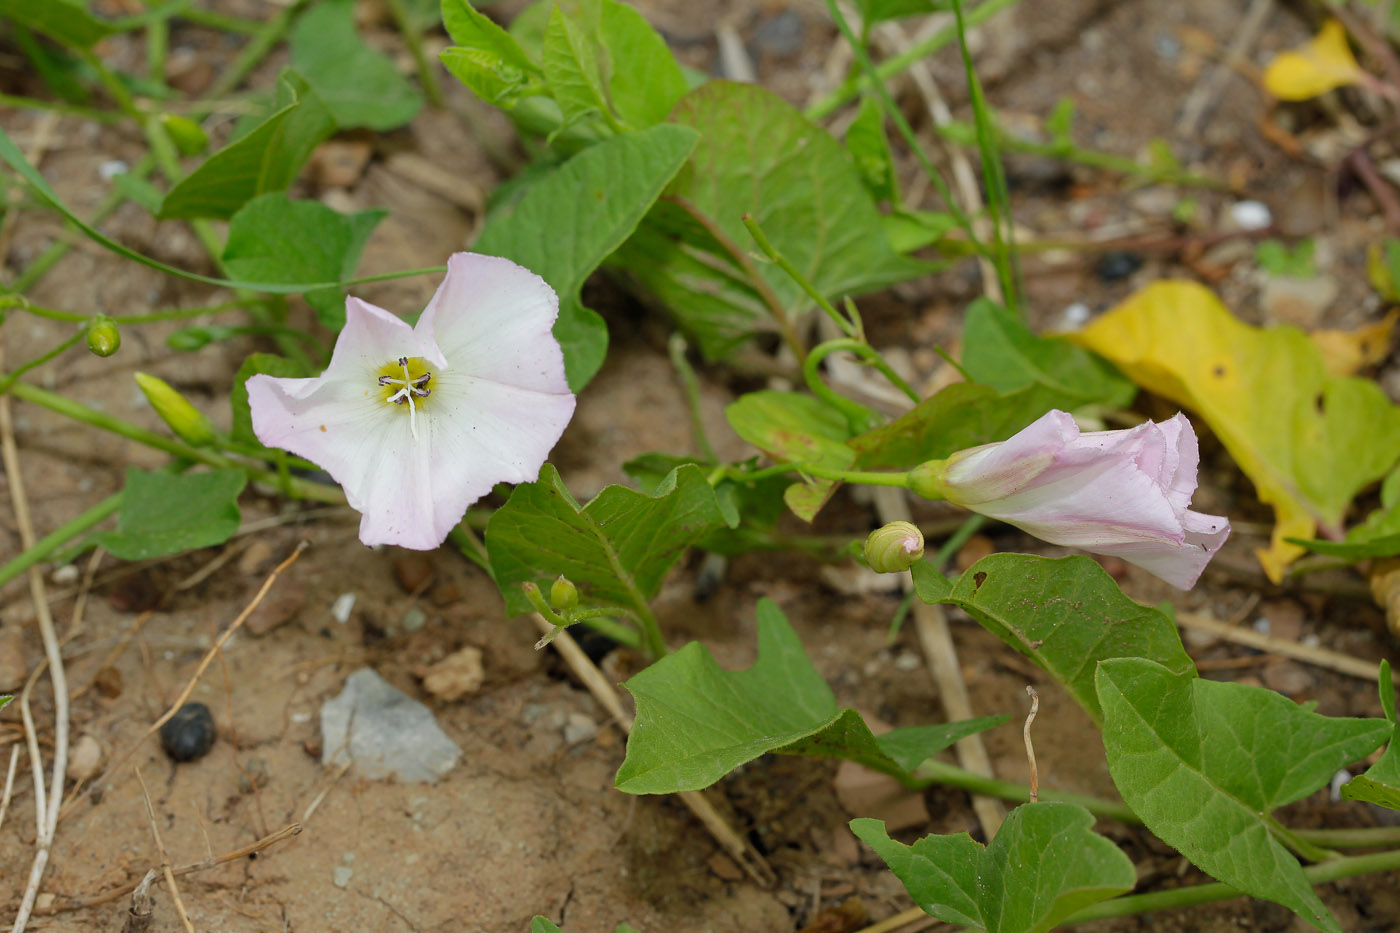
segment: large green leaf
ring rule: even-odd
[[[393,129],[410,122],[422,106],[422,97],[412,84],[398,72],[392,60],[364,43],[355,28],[355,0],[322,0],[297,20],[290,39],[293,66],[302,74],[325,103],[340,129],[363,127],[381,131]]]
[[[1192,676],[1196,669],[1184,649],[1173,620],[1160,610],[1139,604],[1123,594],[1111,577],[1092,558],[1077,556],[1055,559],[1019,554],[995,554],[978,561],[951,584],[929,561],[917,562],[912,569],[917,595],[926,602],[957,605],[988,630],[1036,663],[1058,680],[1097,723],[1103,718],[1094,680],[1097,662],[1115,658],[1148,658],[1160,663],[1176,675]]]
[[[274,282],[340,281],[352,278],[368,239],[386,211],[377,209],[345,215],[313,200],[290,200],[283,192],[274,192],[251,200],[232,218],[222,260],[230,275]],[[343,295],[338,288],[324,291],[324,297],[312,301],[322,324],[335,331],[344,324]]]
[[[640,794],[695,790],[711,785],[733,769],[767,752],[843,758],[907,780],[913,767],[960,739],[1007,721],[1008,716],[990,717],[948,724],[900,729],[875,737],[855,710],[839,708],[831,690],[810,662],[799,639],[775,603],[764,598],[757,606],[758,641],[757,658],[751,669],[733,672],[722,671],[706,647],[695,641],[651,665],[624,684],[637,703],[637,719],[628,741],[626,758],[616,774],[616,786],[625,792]]]
[[[1150,830],[1210,875],[1244,893],[1281,903],[1324,931],[1342,931],[1313,890],[1297,861],[1276,838],[1278,827],[1269,812],[1326,786],[1337,770],[1374,750],[1393,728],[1386,720],[1340,719],[1318,715],[1267,689],[1240,684],[1210,681],[1174,672],[1146,658],[1119,658],[1100,662],[1095,682],[1104,716],[1103,736],[1111,774],[1123,798]]]
[[[1380,665],[1379,678],[1379,689],[1382,706],[1386,719],[1392,726],[1386,749],[1378,761],[1363,774],[1344,785],[1340,792],[1344,799],[1362,800],[1395,810],[1400,810],[1400,723],[1397,719],[1395,689],[1389,662],[1383,660]]]
[[[239,528],[240,516],[237,499],[248,479],[242,470],[215,470],[201,473],[179,474],[162,471],[148,472],[129,466],[126,471],[121,508],[116,529],[96,536],[98,543],[119,559],[134,561],[220,544],[229,539]]]
[[[962,365],[972,380],[989,385],[1003,392],[1012,392],[1038,383],[1078,400],[1078,404],[1097,402],[1115,408],[1127,407],[1132,401],[1137,388],[1110,364],[1089,351],[1068,342],[1036,336],[1016,313],[986,299],[978,299],[966,309],[964,321]]]
[[[1019,806],[1011,812],[989,846],[982,846],[967,834],[926,836],[909,847],[889,838],[882,820],[857,819],[850,822],[851,831],[875,850],[895,874],[921,909],[940,920],[994,933],[1042,933],[1085,907],[1132,889],[1137,879],[1131,860],[1110,840],[1093,832],[1094,816],[1079,805],[1048,801]]]
[[[747,212],[760,224],[775,247],[825,295],[835,297],[869,291],[925,272],[928,266],[898,255],[885,237],[880,216],[855,167],[837,141],[772,92],[755,85],[712,80],[682,97],[670,116],[671,122],[695,128],[702,136],[689,163],[667,191],[665,199],[618,254],[618,264],[674,313],[710,359],[724,356],[770,320],[769,301],[793,317],[813,305],[804,291],[777,266],[751,259],[753,245],[742,219]]]
[[[473,248],[478,252],[511,259],[542,276],[560,296],[560,316],[553,332],[563,348],[569,384],[574,391],[580,391],[598,370],[606,353],[607,331],[599,315],[583,306],[579,292],[586,279],[633,231],[683,163],[697,140],[693,131],[664,124],[648,130],[618,137],[584,150],[531,186],[511,213],[493,216]]]
[[[289,188],[316,146],[334,131],[335,125],[329,110],[301,76],[289,70],[283,72],[278,81],[276,110],[255,128],[209,158],[167,192],[157,215],[164,219],[202,217],[228,219],[254,197]]]
[[[86,49],[117,30],[116,26],[94,16],[83,6],[71,0],[0,0],[0,19],[10,19],[16,23],[44,34],[64,45],[78,49]]]
[[[506,505],[494,512],[486,532],[487,553],[510,614],[526,613],[532,608],[521,590],[522,582],[546,583],[562,573],[578,587],[586,602],[629,608],[656,595],[665,573],[693,542],[724,523],[713,493],[701,470],[693,465],[679,466],[651,497],[620,485],[608,486],[582,508],[565,487],[553,465],[545,463],[536,482],[517,485]]]
[[[612,105],[623,122],[635,128],[649,127],[663,121],[688,88],[685,75],[663,39],[637,10],[630,5],[616,0],[603,0],[600,23],[600,37],[609,61],[608,90]]]

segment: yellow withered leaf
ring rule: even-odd
[[[1342,86],[1361,83],[1366,75],[1353,55],[1347,41],[1346,30],[1338,20],[1326,21],[1317,35],[1303,46],[1280,53],[1269,64],[1262,79],[1268,92],[1280,100],[1297,101],[1310,99]]]
[[[1270,546],[1256,552],[1268,576],[1276,582],[1303,550],[1284,539],[1312,537],[1319,526],[1325,536],[1340,537],[1342,518],[1353,497],[1366,485],[1381,478],[1400,457],[1400,411],[1371,380],[1329,375],[1320,349],[1303,331],[1289,325],[1258,329],[1235,318],[1211,291],[1192,281],[1163,281],[1149,285],[1081,331],[1066,338],[1109,358],[1139,385],[1194,412],[1206,422],[1256,488],[1260,500],[1274,507],[1276,522]]]
[[[1325,369],[1330,375],[1339,376],[1353,375],[1364,367],[1377,365],[1389,355],[1392,336],[1400,311],[1391,310],[1381,321],[1351,331],[1335,330],[1319,330],[1311,332],[1309,336],[1318,347],[1322,355]]]

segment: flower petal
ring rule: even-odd
[[[345,324],[337,338],[330,363],[322,377],[337,376],[358,379],[360,373],[377,373],[382,366],[400,357],[424,357],[440,369],[447,365],[442,353],[432,339],[432,330],[419,332],[390,312],[357,298],[347,296]]]
[[[518,387],[559,394],[568,393],[562,353],[551,331],[558,314],[558,296],[540,276],[504,258],[458,252],[449,258],[447,275],[420,318],[417,327],[439,346],[453,368],[470,373],[474,377]]]

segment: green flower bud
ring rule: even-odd
[[[579,594],[575,585],[561,574],[552,585],[550,592],[550,601],[553,608],[558,612],[566,614],[574,610],[579,602]]]
[[[162,126],[176,147],[182,155],[189,156],[198,154],[207,148],[209,141],[207,134],[197,122],[180,115],[167,113],[160,116]]]
[[[918,527],[909,522],[897,521],[885,525],[868,536],[864,549],[864,556],[871,569],[883,573],[901,572],[908,569],[924,555],[924,539]]]
[[[212,443],[215,439],[213,427],[206,417],[164,380],[137,371],[135,378],[143,393],[154,409],[179,438],[194,446],[204,446]]]
[[[117,352],[121,344],[121,335],[117,323],[103,314],[98,313],[94,315],[87,325],[86,340],[87,347],[94,355],[105,358],[111,356]]]

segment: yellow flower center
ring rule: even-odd
[[[426,405],[431,392],[430,386],[432,375],[427,368],[428,362],[420,357],[402,357],[379,368],[377,382],[384,402],[406,407],[410,417],[411,434],[416,439],[416,411],[418,406]]]

